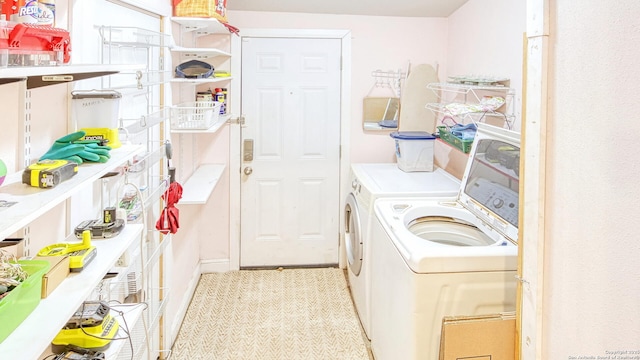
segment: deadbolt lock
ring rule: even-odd
[[[243,143],[243,161],[252,161],[253,159],[254,143],[253,139],[245,139]]]

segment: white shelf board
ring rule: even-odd
[[[97,64],[83,64],[79,65],[69,64],[71,65],[49,66],[39,66],[17,67],[12,66],[4,68],[0,68],[0,78],[13,78],[39,76],[54,75],[93,73],[116,72],[131,70],[139,70],[144,69],[144,65],[140,65],[136,64],[132,65],[119,65]]]
[[[13,205],[8,207],[0,207],[0,238],[8,237],[76,193],[87,185],[130,160],[136,155],[140,154],[144,151],[144,147],[140,145],[124,145],[119,148],[110,151],[111,157],[107,163],[86,163],[79,166],[77,174],[71,178],[50,189],[41,189],[22,184],[22,172],[12,174],[5,179],[5,183],[0,187],[0,201],[17,202]]]
[[[185,134],[185,133],[189,134],[204,133],[216,133],[222,126],[226,124],[229,119],[231,118],[231,114],[224,115],[220,115],[219,118],[210,128],[206,129],[171,129],[171,133],[176,133],[180,134],[181,133]]]
[[[97,256],[80,273],[72,273],[46,298],[41,300],[38,306],[0,345],[0,359],[37,359],[48,347],[51,341],[97,285],[103,277],[114,265],[121,254],[127,250],[134,241],[139,240],[143,229],[142,225],[129,223],[117,237],[101,240],[93,240],[92,244],[97,247]],[[72,242],[79,241],[73,237]]]
[[[214,48],[197,48],[189,47],[191,48],[176,46],[171,48],[171,52],[183,54],[189,54],[206,55],[210,57],[221,56],[231,56],[231,54],[227,52]]]
[[[223,34],[229,34],[229,30],[221,23],[217,19],[213,18],[180,17],[171,17],[171,21],[180,24],[182,27],[183,31],[195,31],[203,33],[209,33],[214,34],[218,33]]]
[[[225,164],[201,164],[183,186],[182,198],[179,200],[178,205],[205,204],[216,186],[225,168]]]
[[[234,78],[231,76],[227,77],[209,78],[207,78],[194,79],[194,78],[191,79],[187,78],[175,78],[171,79],[172,84],[173,83],[193,83],[198,84],[211,83],[226,82],[231,80]]]

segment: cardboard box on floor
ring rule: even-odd
[[[43,299],[50,295],[53,290],[69,275],[70,271],[69,265],[70,261],[69,256],[43,256],[45,257],[35,256],[33,260],[47,260],[50,264],[50,270],[42,277],[42,289],[41,298]]]
[[[508,313],[473,316],[443,317],[439,360],[515,360],[515,312]]]

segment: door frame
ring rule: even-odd
[[[274,38],[301,38],[324,39],[341,39],[341,88],[339,182],[339,209],[335,209],[339,214],[339,248],[339,266],[344,269],[345,263],[344,237],[341,230],[344,226],[344,219],[342,213],[349,189],[348,184],[349,177],[350,155],[349,149],[350,141],[351,109],[351,30],[299,29],[242,29],[239,36],[231,36],[231,70],[232,76],[230,98],[231,112],[236,117],[241,114],[241,90],[242,38],[247,37]],[[229,208],[230,214],[229,245],[229,270],[240,270],[241,209],[241,124],[233,122],[230,126],[229,172],[230,176],[230,201]]]
[[[546,181],[547,176],[546,169],[548,156],[547,149],[547,124],[549,120],[549,101],[548,86],[551,66],[549,45],[550,29],[550,0],[527,0],[526,20],[527,22],[523,76],[523,104],[521,164],[525,181],[521,182],[520,218],[519,249],[519,258],[518,275],[519,281],[516,320],[516,359],[541,359],[543,354],[544,310],[545,249],[547,240],[546,217],[547,192]]]

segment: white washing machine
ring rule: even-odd
[[[519,134],[503,129],[480,124],[463,179],[458,197],[452,201],[412,198],[378,200],[373,208],[376,216],[371,229],[371,313],[372,349],[376,360],[433,360],[439,358],[440,336],[443,316],[452,316],[487,314],[515,310],[517,281],[518,188],[519,176]]]
[[[369,240],[371,223],[374,218],[373,207],[376,199],[386,197],[411,197],[416,196],[433,198],[454,199],[460,186],[460,181],[442,169],[436,169],[432,172],[403,172],[393,162],[383,164],[351,164],[351,181],[352,191],[347,197],[344,211],[345,221],[344,237],[348,263],[348,278],[351,292],[360,321],[367,336],[371,340],[370,332],[370,249]]]

